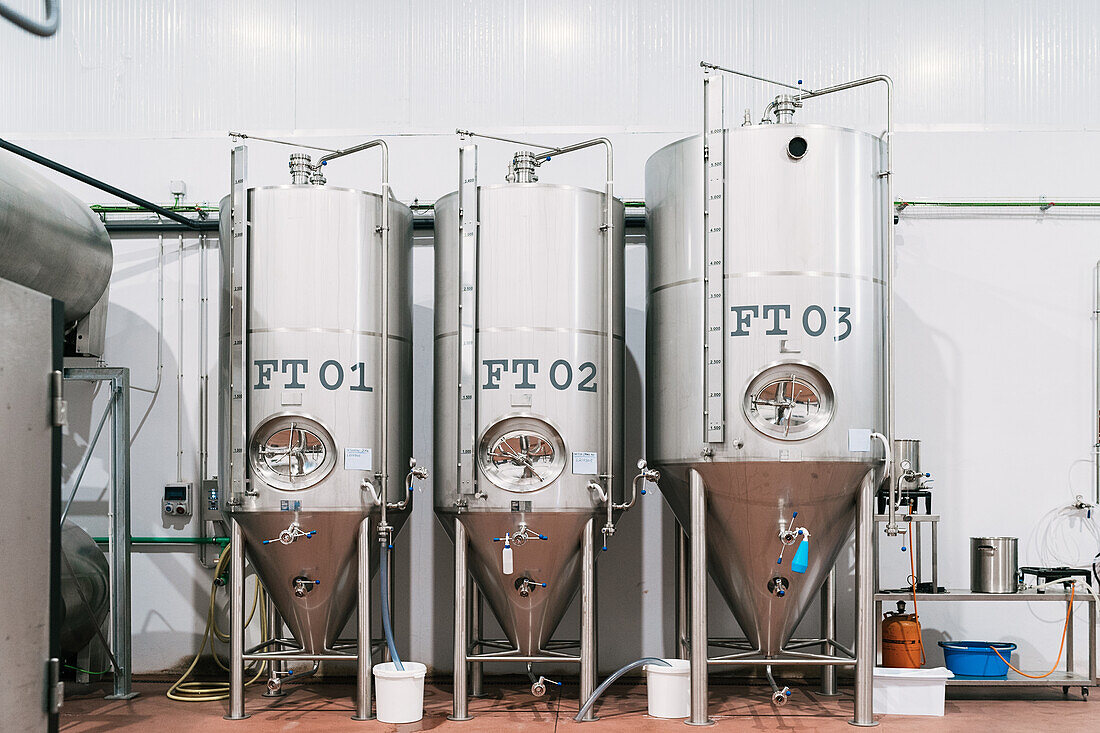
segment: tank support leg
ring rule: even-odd
[[[471,642],[475,643],[483,637],[482,613],[483,611],[482,596],[472,576],[468,576],[469,610],[469,634]],[[484,697],[483,682],[483,664],[479,662],[473,662],[470,668],[470,681],[471,697],[478,698]]]
[[[367,516],[360,524],[358,540],[357,619],[357,652],[356,709],[352,720],[363,721],[373,719],[372,710],[372,641],[370,593],[370,557],[371,545],[374,540],[371,529],[371,521]]]
[[[231,720],[238,720],[247,718],[244,707],[244,581],[245,565],[243,533],[238,522],[231,518],[230,523],[230,684],[229,711],[225,718]]]
[[[689,476],[690,500],[690,602],[691,627],[690,644],[691,701],[688,725],[702,726],[715,724],[708,716],[708,658],[707,592],[706,511],[705,487],[702,476],[692,469]]]
[[[859,496],[856,541],[857,626],[856,641],[856,658],[854,715],[850,723],[855,726],[868,727],[878,725],[874,719],[872,701],[877,619],[873,616],[874,600],[874,560],[872,547],[874,530],[874,471],[869,471],[862,481]]]
[[[279,684],[281,678],[287,669],[287,662],[283,660],[269,660],[268,689],[263,693],[263,697],[281,697],[286,695]],[[270,592],[267,596],[268,609],[267,607],[269,638],[276,639],[281,636],[282,621],[275,604],[271,601]],[[277,647],[269,647],[269,651],[276,651]]]
[[[821,596],[821,638],[831,641],[836,638],[836,569],[834,565],[830,570],[822,587]],[[833,696],[837,694],[836,665],[826,665],[822,667],[821,695]],[[822,653],[834,657],[834,649],[830,643],[825,643]]]
[[[448,719],[454,721],[464,721],[472,719],[468,712],[467,663],[468,644],[467,631],[467,589],[468,571],[467,562],[468,544],[465,528],[460,519],[456,517],[454,537],[455,545],[454,574],[454,610],[453,710]]]
[[[687,659],[689,632],[688,626],[689,616],[689,590],[688,579],[690,571],[689,561],[690,555],[688,544],[688,537],[678,522],[675,529],[677,538],[675,563],[676,585],[676,642],[675,646],[677,657],[681,659]]]
[[[582,584],[581,589],[580,704],[583,705],[595,691],[597,671],[596,644],[595,562],[595,520],[591,518],[586,522],[582,542]],[[592,721],[597,719],[591,708],[582,721]]]

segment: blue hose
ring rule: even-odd
[[[391,626],[389,606],[388,561],[389,545],[383,542],[380,560],[380,571],[382,618],[386,641],[392,661],[398,671],[404,671],[404,667],[398,655]]]
[[[673,666],[663,659],[650,657],[646,657],[635,661],[621,668],[612,674],[596,689],[592,695],[583,705],[578,714],[574,719],[577,722],[582,722],[582,720],[589,710],[606,689],[620,677],[627,672],[646,664],[654,664],[658,666],[672,667]]]

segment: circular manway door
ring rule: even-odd
[[[254,473],[266,483],[277,488],[288,490],[300,490],[316,485],[330,473],[336,462],[336,447],[329,431],[317,421],[303,416],[282,415],[268,419],[256,431],[250,446],[250,462]]]
[[[744,398],[743,408],[747,418],[756,430],[770,437],[782,440],[803,440],[816,435],[827,426],[835,410],[833,392],[827,379],[819,371],[807,365],[790,363],[769,367],[758,374],[750,383]]]
[[[558,431],[544,421],[533,418],[515,417],[499,421],[486,431],[480,443],[479,458],[481,469],[487,478],[500,488],[515,492],[531,492],[546,487],[560,476],[565,464],[565,451],[563,442]]]

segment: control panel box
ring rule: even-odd
[[[165,485],[163,496],[163,510],[165,515],[176,516],[191,516],[193,511],[192,502],[192,483],[170,483]]]

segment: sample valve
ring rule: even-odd
[[[793,545],[796,541],[801,540],[791,564],[792,571],[804,574],[808,567],[808,556],[810,532],[804,527],[795,527],[794,522],[798,515],[797,511],[792,513],[792,517],[787,528],[779,530],[779,538],[782,546],[777,565],[781,565],[786,547]]]
[[[292,521],[288,528],[282,531],[277,538],[263,540],[262,544],[266,545],[277,541],[282,544],[288,545],[300,538],[311,538],[316,534],[316,530],[306,531],[302,529],[297,521]]]
[[[524,545],[527,541],[536,539],[546,541],[548,537],[529,528],[525,522],[520,522],[518,529],[515,533],[506,533],[504,537],[493,538],[493,542],[503,542],[502,559],[502,572],[506,575],[511,575],[514,569],[513,556],[513,546],[518,547]]]

